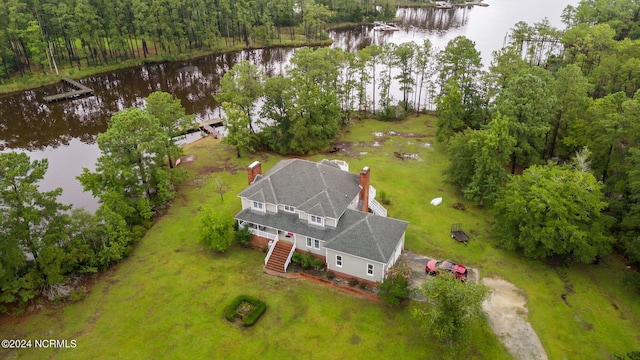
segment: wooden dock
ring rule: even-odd
[[[46,96],[43,98],[47,103],[63,100],[80,97],[89,94],[93,94],[93,90],[83,85],[76,81],[69,78],[62,78],[62,81],[70,86],[76,90],[68,92],[63,93],[49,96]]]
[[[223,124],[222,119],[216,118],[215,119],[203,120],[198,119],[198,127],[203,131],[211,135],[215,138],[218,139],[222,137],[221,133],[214,128],[223,126]]]

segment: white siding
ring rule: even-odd
[[[385,264],[354,256],[344,253],[335,251],[327,248],[327,254],[326,261],[328,270],[339,272],[366,280],[375,282],[377,281],[381,281],[384,277]],[[373,276],[367,275],[367,264],[374,264],[374,272]],[[336,267],[336,255],[342,255],[342,267]]]
[[[296,249],[300,251],[304,251],[323,256],[326,254],[326,250],[324,247],[325,242],[320,239],[320,244],[319,250],[315,248],[314,240],[317,240],[312,238],[311,247],[307,247],[307,236],[299,235],[301,234],[296,234],[295,238],[296,240]]]
[[[298,211],[299,219],[306,221],[308,221],[308,217],[307,213],[303,211],[299,211],[299,213]]]
[[[358,210],[357,207],[359,200],[359,193],[351,202],[348,206],[348,208],[354,210]]]
[[[334,227],[334,229],[337,225],[337,220],[333,218],[327,218],[329,217],[325,218],[325,226]]]
[[[386,265],[386,270],[395,264],[401,254],[402,250],[403,252],[404,246],[405,235],[404,232],[393,254]]]
[[[243,210],[251,207],[251,201],[246,198],[242,197],[244,198],[241,198],[242,202],[242,208]]]
[[[273,213],[277,213],[278,211],[277,205],[267,203],[266,206],[266,210],[269,212]]]

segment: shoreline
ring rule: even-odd
[[[489,4],[483,1],[479,0],[469,1],[471,2],[459,3],[450,3],[447,8],[439,7],[437,3],[445,3],[445,1],[439,1],[431,3],[417,4],[406,4],[398,5],[397,8],[437,8],[445,10],[454,8],[473,7],[473,6],[486,7],[490,6]]]
[[[10,96],[16,93],[53,85],[58,83],[65,77],[77,80],[88,77],[94,76],[98,76],[117,71],[151,64],[172,63],[199,59],[210,56],[217,56],[230,53],[248,50],[257,50],[273,48],[295,48],[309,46],[309,47],[330,45],[333,41],[330,39],[324,41],[302,42],[289,42],[281,44],[262,45],[258,45],[246,47],[230,47],[226,49],[217,49],[209,51],[200,51],[173,57],[159,56],[126,60],[117,64],[110,64],[78,71],[75,67],[62,69],[59,74],[42,74],[34,75],[32,79],[23,83],[15,82],[0,85],[0,96]],[[13,79],[20,79],[19,76]]]

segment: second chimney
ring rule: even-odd
[[[262,173],[261,170],[261,164],[259,161],[255,161],[249,165],[247,169],[248,179],[248,181],[249,185],[253,183],[256,177]]]
[[[369,167],[364,167],[360,173],[359,183],[362,189],[360,193],[359,198],[361,206],[360,210],[365,212],[369,212],[369,195],[370,175],[370,171]]]

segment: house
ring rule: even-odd
[[[254,162],[247,169],[249,186],[238,195],[242,202],[242,210],[235,217],[241,227],[247,227],[253,235],[252,244],[269,249],[265,261],[265,269],[272,272],[285,273],[294,251],[310,253],[324,260],[328,269],[340,277],[361,279],[372,284],[383,279],[388,269],[395,264],[403,249],[407,222],[386,217],[386,211],[375,199],[376,191],[370,184],[370,170],[367,166],[358,174],[349,172],[346,162],[325,160],[315,162],[299,159],[282,160],[263,175],[260,162]]]

